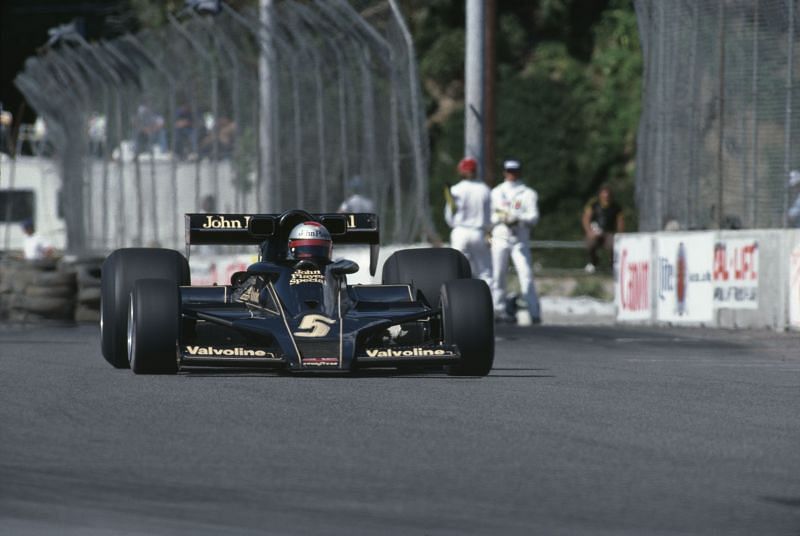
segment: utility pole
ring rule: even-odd
[[[272,128],[272,115],[275,109],[273,101],[273,84],[272,63],[266,51],[272,51],[271,43],[272,37],[271,33],[274,26],[274,0],[259,0],[260,33],[259,38],[262,44],[259,60],[259,153],[258,176],[256,180],[257,198],[262,198],[263,211],[271,213],[277,210],[274,184],[276,172],[274,168],[274,144]]]
[[[464,149],[465,155],[474,157],[478,162],[478,174],[481,179],[485,178],[484,137],[484,103],[485,89],[484,85],[485,61],[484,45],[485,25],[485,0],[466,0],[466,46],[465,69],[465,142]]]
[[[496,12],[497,6],[496,0],[486,0],[485,15],[485,38],[484,101],[484,161],[485,180],[491,187],[495,182],[495,147],[496,114],[495,83],[497,74],[496,69],[496,24],[497,16]]]

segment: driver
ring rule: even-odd
[[[306,221],[294,227],[289,235],[289,249],[287,257],[291,260],[300,261],[311,261],[321,266],[330,262],[333,251],[333,242],[331,239],[331,235],[323,224],[312,221]]]
[[[333,252],[333,242],[331,239],[331,235],[323,224],[312,221],[306,221],[294,227],[289,235],[289,249],[287,257],[292,260],[299,261],[307,260],[320,264],[328,264],[331,260],[331,255]]]
[[[326,267],[331,266],[332,246],[332,241],[329,231],[320,223],[313,221],[307,221],[295,226],[289,234],[288,243],[287,260],[294,264],[288,281],[290,286],[312,283],[324,283]],[[267,279],[260,275],[249,275],[234,292],[233,300],[255,305],[267,306],[272,303],[269,293],[266,289]]]
[[[296,262],[292,281],[301,282],[323,282],[315,277],[324,273],[330,273],[337,279],[341,279],[344,275],[356,273],[359,269],[358,264],[350,260],[342,259],[332,262],[332,253],[333,245],[331,236],[326,227],[316,221],[307,221],[294,227],[290,233],[288,243],[287,259]],[[305,271],[305,278],[301,273]]]
[[[320,223],[313,221],[306,221],[294,227],[289,235],[288,242],[288,259],[298,261],[310,261],[320,266],[326,265],[331,262],[332,250],[332,240],[329,231]]]

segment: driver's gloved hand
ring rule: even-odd
[[[329,267],[331,272],[338,275],[349,274],[356,273],[359,269],[359,265],[353,261],[345,259],[341,259],[332,263]]]

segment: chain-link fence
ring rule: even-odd
[[[335,212],[346,198],[356,194],[371,200],[382,219],[383,240],[399,242],[415,239],[429,230],[426,133],[412,41],[395,2],[349,2],[345,0],[283,1],[265,12],[235,10],[223,3],[220,14],[202,16],[188,10],[177,17],[170,15],[165,27],[90,44],[76,35],[67,36],[43,55],[29,59],[15,83],[47,124],[47,130],[63,180],[62,203],[70,251],[100,250],[133,245],[180,246],[183,242],[183,212],[277,212],[291,208]]]
[[[792,207],[798,195],[796,180],[790,180],[791,171],[800,168],[800,127],[795,100],[800,89],[797,48],[799,11],[796,0],[636,0],[635,4],[645,60],[644,103],[638,138],[637,190],[640,230],[658,230],[665,226],[687,228],[741,227],[752,228],[777,227],[800,224]]]

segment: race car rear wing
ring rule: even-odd
[[[369,213],[350,213],[346,214],[332,213],[307,214],[299,211],[291,211],[283,214],[223,214],[193,213],[185,215],[185,239],[188,257],[190,245],[258,245],[274,239],[287,241],[289,232],[293,226],[305,220],[304,215],[309,215],[324,225],[330,233],[334,244],[370,244],[370,274],[374,276],[377,266],[379,243],[378,215]]]

